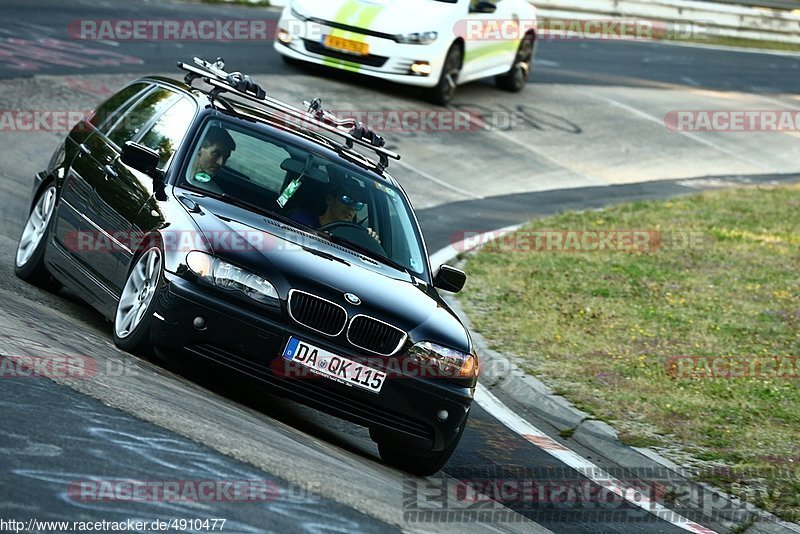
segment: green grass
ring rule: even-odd
[[[565,214],[532,223],[522,231],[539,229],[614,230],[626,229],[647,230],[674,236],[673,245],[634,252],[549,252],[545,250],[501,252],[502,247],[491,245],[467,259],[468,285],[460,298],[474,325],[496,349],[521,356],[527,371],[535,374],[587,412],[614,425],[627,443],[645,446],[676,443],[687,453],[710,466],[728,466],[740,478],[727,481],[734,492],[788,520],[800,521],[800,379],[793,377],[688,378],[669,366],[676,356],[726,356],[742,358],[800,357],[800,185],[722,190],[665,202],[639,202],[597,211]],[[703,237],[691,247],[681,247],[677,237],[690,234]],[[717,470],[711,469],[704,478],[713,479]],[[763,478],[752,475],[763,468]]]

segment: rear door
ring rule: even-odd
[[[102,157],[97,141],[98,137],[115,125],[126,112],[148,91],[152,90],[152,85],[144,82],[137,82],[123,89],[110,98],[76,126],[67,139],[68,150],[77,154],[68,171],[62,189],[55,230],[55,241],[97,281],[100,272],[111,272],[113,259],[102,244],[105,240],[98,230],[97,223],[99,219],[97,186],[103,179],[102,171],[98,169],[98,157]],[[70,271],[64,273],[85,287],[87,281]]]
[[[467,17],[467,28],[479,28],[481,31],[471,31],[465,37],[465,50],[464,63],[460,79],[464,81],[481,77],[490,71],[495,72],[501,67],[506,66],[510,67],[515,56],[517,45],[513,38],[518,30],[519,15],[515,12],[512,0],[482,0],[493,4],[497,7],[495,13],[478,13],[473,11],[472,6],[478,4],[477,0],[471,0],[470,5],[470,11]]]
[[[175,152],[182,142],[197,113],[197,106],[192,99],[184,96],[173,101],[172,105],[152,123],[138,134],[133,140],[158,152],[160,157],[159,169],[166,174],[172,165]],[[163,224],[164,218],[159,202],[155,197],[154,182],[151,177],[119,162],[121,176],[127,176],[132,179],[131,188],[137,191],[137,197],[142,198],[146,196],[143,206],[127,220],[131,234],[135,236],[144,236]],[[137,251],[134,244],[134,249],[130,253],[123,251],[118,258],[119,265],[114,274],[114,287],[122,288],[126,279],[129,265]]]
[[[115,277],[118,265],[129,260],[133,253],[137,241],[133,221],[153,191],[126,166],[120,162],[121,148],[125,142],[134,138],[154,123],[160,115],[181,98],[176,92],[160,86],[151,86],[149,90],[139,96],[135,103],[127,106],[123,113],[117,114],[107,121],[101,129],[94,132],[81,144],[81,153],[73,163],[72,169],[82,190],[78,205],[74,206],[81,220],[79,236],[73,251],[73,259],[115,299],[121,289],[116,282]]]

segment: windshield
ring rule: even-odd
[[[420,275],[425,272],[422,248],[417,228],[404,197],[395,187],[369,172],[268,135],[231,122],[214,119],[206,124],[194,148],[182,183],[228,200],[246,203],[281,216],[283,220],[299,227],[323,233],[337,243],[347,245],[365,254]]]

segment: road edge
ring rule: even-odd
[[[685,478],[684,474],[689,471],[662,456],[653,449],[628,446],[619,440],[617,431],[611,426],[578,409],[565,397],[555,394],[549,386],[537,378],[528,374],[517,365],[514,357],[502,354],[490,348],[489,342],[473,326],[468,316],[454,295],[444,294],[444,299],[467,327],[480,358],[481,382],[489,391],[498,390],[512,399],[526,410],[549,423],[557,433],[567,432],[571,440],[626,469],[640,469],[644,466],[656,469],[665,469],[719,499],[733,509],[744,509],[751,520],[739,524],[722,521],[723,526],[732,531],[754,534],[800,533],[800,526],[786,521],[747,502],[730,495],[720,488]],[[466,262],[464,255],[475,252],[485,240],[474,236],[469,243],[463,242],[451,244],[430,255],[431,266],[434,271],[442,264],[455,262],[458,267]],[[517,229],[524,225],[514,225],[482,234],[494,238]],[[520,417],[525,418],[527,414],[521,412]]]

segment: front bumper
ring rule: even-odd
[[[398,83],[423,87],[434,87],[439,81],[448,44],[443,41],[439,41],[426,45],[402,44],[386,39],[368,36],[359,37],[370,46],[370,56],[362,57],[330,50],[320,45],[320,35],[335,30],[321,26],[315,26],[313,30],[301,24],[298,29],[297,21],[288,22],[282,19],[278,27],[290,27],[298,30],[292,32],[292,42],[285,44],[276,39],[274,46],[277,52],[290,58],[375,77]],[[410,70],[411,64],[418,61],[424,61],[430,64],[432,71],[428,76],[413,74]]]
[[[437,451],[444,449],[458,434],[459,430],[466,422],[474,391],[443,379],[388,376],[379,395],[317,376],[285,376],[282,353],[291,335],[347,358],[358,360],[360,355],[287,319],[285,311],[257,311],[233,300],[226,300],[212,288],[205,288],[173,274],[165,272],[165,283],[157,298],[151,338],[155,347],[161,350],[186,354],[223,365],[269,386],[270,393],[290,398],[335,416],[367,427],[383,439],[420,450]],[[192,324],[197,316],[205,318],[205,327],[201,331]],[[445,409],[450,416],[443,423],[436,414]]]

